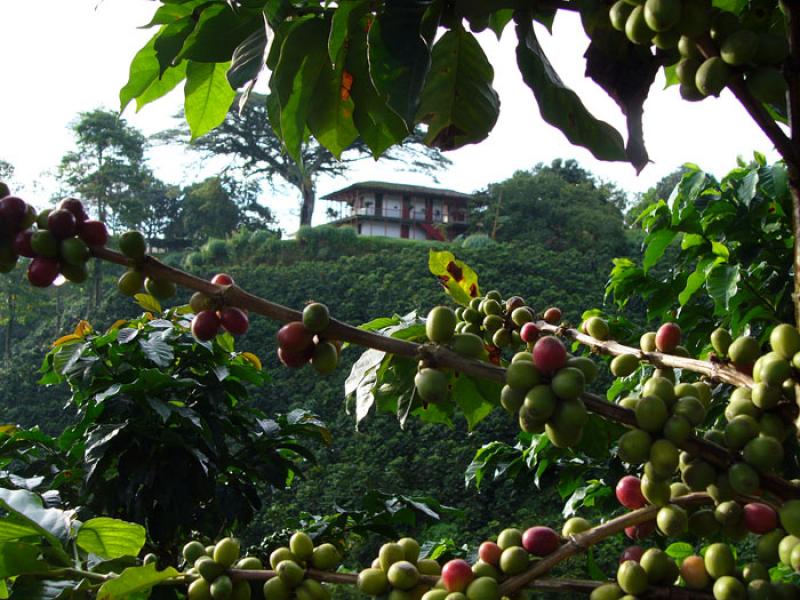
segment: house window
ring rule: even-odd
[[[362,224],[359,223],[357,226],[357,233],[360,235],[362,232]]]

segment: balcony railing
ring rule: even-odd
[[[337,218],[346,218],[354,216],[376,216],[422,222],[429,222],[426,218],[426,210],[416,210],[412,209],[408,211],[408,215],[404,216],[402,209],[384,207],[381,211],[376,211],[374,206],[367,206],[356,208],[349,207],[341,212]],[[467,224],[467,218],[465,213],[452,213],[448,215],[444,215],[438,211],[434,211],[430,222],[434,223],[452,223]]]

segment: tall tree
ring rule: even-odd
[[[488,233],[495,231],[497,241],[536,240],[548,247],[556,250],[578,247],[592,251],[592,257],[603,256],[604,260],[615,254],[625,254],[627,249],[623,226],[623,217],[620,207],[624,205],[624,193],[611,184],[600,182],[589,172],[583,169],[573,160],[555,160],[549,165],[539,164],[529,171],[517,171],[507,180],[493,184],[476,196],[471,222],[476,230]]]
[[[258,191],[257,186],[242,184],[228,177],[213,176],[183,188],[177,203],[178,211],[173,221],[167,229],[168,237],[201,242],[211,237],[224,237],[242,227],[253,229],[269,227],[275,222],[270,211],[257,203]]]
[[[143,193],[154,178],[145,164],[146,137],[113,112],[100,109],[90,111],[81,113],[71,126],[75,136],[76,148],[62,156],[57,175],[62,185],[69,193],[78,195],[94,209],[98,217],[113,230],[123,225],[131,225],[123,216],[139,203]],[[93,293],[89,311],[101,302],[101,262],[96,260],[93,279]]]
[[[236,170],[246,177],[263,178],[273,189],[287,186],[295,188],[300,193],[300,226],[311,224],[315,206],[317,180],[321,175],[336,176],[344,174],[352,163],[370,157],[369,149],[363,141],[357,140],[338,159],[326,148],[311,137],[301,145],[300,160],[294,160],[285,150],[283,143],[275,133],[268,118],[268,96],[251,94],[240,111],[237,102],[220,126],[203,136],[190,142],[190,133],[186,125],[160,133],[155,137],[165,143],[179,142],[188,144],[204,158],[223,156],[232,160],[226,171]],[[380,158],[403,165],[404,170],[429,174],[449,166],[451,162],[437,150],[422,144],[423,133],[417,130],[401,144],[390,149]],[[177,117],[183,122],[184,118],[182,114]]]

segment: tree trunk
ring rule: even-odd
[[[302,199],[300,221],[300,226],[311,226],[315,203],[315,191],[313,183],[307,180],[302,183],[301,187]]]
[[[10,291],[7,294],[8,316],[8,321],[6,330],[6,334],[4,342],[4,354],[6,365],[10,367],[13,331],[15,326],[16,308],[16,295]]]

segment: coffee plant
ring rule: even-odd
[[[513,20],[517,38],[517,63],[546,120],[601,159],[647,164],[640,117],[647,93],[660,67],[688,102],[731,91],[783,157],[778,166],[760,159],[721,182],[690,168],[669,200],[656,202],[640,216],[647,233],[642,267],[618,261],[608,291],[620,305],[641,294],[660,327],[642,334],[626,319],[590,308],[575,324],[559,310],[498,290],[481,293],[476,272],[447,251],[431,252],[430,268],[453,301],[427,313],[376,319],[358,328],[338,321],[327,306],[311,302],[300,311],[251,295],[222,273],[207,281],[163,264],[148,254],[144,235],[129,231],[119,237],[119,252],[107,248],[109,233],[72,197],[39,214],[4,185],[0,191],[0,271],[9,272],[25,257],[30,284],[45,288],[61,278],[80,284],[90,256],[125,267],[117,288],[149,311],[142,317],[97,333],[87,323],[56,343],[42,367],[44,383],[68,382],[81,420],[55,442],[37,431],[3,431],[0,533],[0,596],[17,599],[183,597],[193,600],[328,600],[333,585],[353,585],[364,594],[394,600],[516,600],[529,590],[582,592],[597,600],[644,597],[795,598],[800,594],[800,496],[796,422],[800,365],[800,157],[800,4],[786,0],[496,1],[291,2],[163,0],[149,25],[159,30],[134,59],[121,104],[153,102],[186,79],[186,116],[195,137],[220,123],[240,87],[244,102],[265,66],[270,72],[269,120],[289,155],[297,158],[308,131],[337,156],[360,137],[377,157],[424,123],[427,143],[447,150],[485,139],[497,119],[500,99],[492,87],[493,70],[472,32],[490,28],[499,36]],[[243,555],[239,540],[221,533],[248,519],[268,485],[281,485],[311,454],[299,441],[327,438],[323,424],[304,412],[269,419],[248,406],[246,385],[265,382],[257,357],[234,352],[233,336],[246,334],[253,313],[285,323],[277,338],[280,360],[293,369],[309,363],[321,376],[336,369],[344,343],[367,347],[345,382],[358,422],[375,410],[447,425],[460,413],[472,429],[496,407],[514,417],[528,446],[481,448],[466,478],[479,484],[500,455],[510,465],[522,455],[537,479],[548,468],[573,471],[563,528],[503,529],[472,553],[443,560],[452,547],[428,546],[406,537],[384,544],[371,564],[354,573],[339,567],[348,547],[344,527],[329,538],[297,530],[260,555]],[[592,116],[554,72],[534,33],[533,20],[549,26],[559,10],[579,11],[588,36],[587,73],[619,104],[627,119],[628,139]],[[666,548],[627,546],[613,581],[546,578],[558,564],[621,532],[635,542],[659,534]],[[624,510],[598,524],[574,514],[612,492]],[[161,311],[160,301],[176,296],[179,286],[195,292],[187,306]],[[613,382],[603,397],[587,387],[606,376],[606,362]],[[611,487],[601,478],[610,468],[624,473]],[[665,255],[675,259],[671,270],[652,271]],[[200,539],[186,539],[179,557],[174,541],[196,534]],[[601,477],[578,484],[591,471]]]

